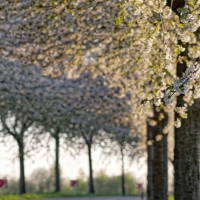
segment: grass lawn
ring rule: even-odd
[[[33,199],[39,199],[40,197],[38,195],[34,194],[28,194],[24,195],[6,195],[0,196],[0,200],[18,200]]]
[[[44,198],[57,197],[62,197],[71,196],[69,195],[58,193],[50,194],[50,193],[48,194],[32,194],[16,195],[18,194],[14,195],[8,195],[0,196],[0,200],[21,200],[36,199]]]
[[[169,200],[174,200],[174,197],[173,196],[169,196],[168,199]]]
[[[14,195],[8,195],[0,196],[0,200],[21,200],[36,199],[44,198],[57,197],[69,197],[74,195],[72,195],[61,193],[50,193],[48,194],[32,194],[16,195],[18,194]],[[100,196],[98,195],[75,195],[78,196]],[[169,196],[168,200],[174,200],[173,196]]]

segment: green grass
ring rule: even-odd
[[[17,195],[19,194],[13,195],[8,195],[0,196],[0,200],[21,200],[36,199],[46,198],[55,197],[61,197],[72,196],[74,195],[70,195],[59,193],[48,193],[46,194],[29,194]]]
[[[174,200],[174,197],[170,195],[168,198],[168,200]]]
[[[6,195],[0,196],[0,200],[18,200],[33,199],[38,199],[41,197],[39,195],[33,194],[27,194],[23,195]]]
[[[60,197],[67,197],[80,196],[78,197],[83,196],[81,197],[88,196],[100,196],[102,195],[92,194],[88,194],[84,195],[80,194],[72,195],[74,194],[57,193],[47,193],[45,194],[27,194],[21,195],[17,194],[13,195],[6,195],[0,196],[0,200],[20,200],[37,199],[45,198]]]
[[[0,200],[21,200],[38,199],[44,198],[57,197],[72,197],[73,195],[66,194],[62,193],[49,193],[45,194],[32,194],[16,195],[18,194],[14,195],[8,195],[0,196]],[[93,194],[81,195],[77,194],[76,196],[101,196],[99,195],[94,195],[96,194],[92,195]],[[169,196],[168,200],[174,200],[174,197],[173,196]]]

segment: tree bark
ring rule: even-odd
[[[185,150],[186,150],[185,147],[184,140],[189,138],[185,135],[185,127],[186,120],[182,120],[181,125],[181,127],[177,128],[175,128],[174,134],[175,139],[174,154],[174,194],[175,200],[184,200],[183,195],[184,197],[184,175],[183,168],[185,165],[185,158],[184,158],[186,153]],[[179,95],[177,98],[177,107],[181,107],[184,106],[183,95]],[[176,112],[175,115],[175,121],[179,116]]]
[[[125,182],[124,167],[124,159],[123,148],[121,148],[121,157],[122,161],[121,159],[122,163],[122,170],[121,179],[121,183],[122,195],[125,195],[126,194],[125,187]]]
[[[26,193],[25,177],[25,173],[24,160],[24,148],[23,139],[22,141],[18,141],[19,153],[19,157],[20,169],[20,173],[19,188],[19,194],[23,194]]]
[[[167,200],[168,198],[168,158],[167,137],[168,135],[163,133],[163,128],[167,125],[168,121],[168,119],[167,115],[163,109],[159,108],[156,108],[160,111],[156,111],[156,109],[154,106],[154,115],[153,119],[158,123],[154,126],[148,127],[148,137],[153,140],[153,146],[148,146],[148,165],[149,163],[148,170],[148,181],[149,181],[147,190],[148,192],[148,200]],[[159,119],[161,114],[165,116],[164,117],[163,120]]]
[[[188,107],[188,119],[181,119],[182,123],[180,128],[175,128],[175,137],[174,160],[174,168],[175,174],[174,172],[175,183],[174,194],[175,200],[197,200],[199,199],[198,195],[199,191],[199,165],[198,144],[197,146],[198,140],[199,127],[198,122],[199,112],[198,110],[199,100],[195,100],[193,105]],[[167,0],[167,5],[170,6],[173,2],[172,10],[179,15],[177,9],[185,6],[185,0],[177,0],[173,1],[171,0]],[[177,64],[177,77],[181,77],[183,73],[186,70],[187,66],[185,62]],[[184,106],[183,94],[177,97],[177,107],[181,107]],[[185,46],[185,51],[180,54],[189,59],[188,52],[188,44],[185,45],[179,41],[179,45]],[[180,116],[175,112],[175,120]],[[197,30],[197,34],[200,30]],[[195,35],[198,37],[198,34]]]
[[[174,176],[175,180],[174,189],[174,194],[175,200],[198,200],[198,194],[199,188],[198,184],[199,178],[198,172],[199,168],[198,144],[197,146],[198,140],[198,128],[199,121],[198,123],[199,112],[198,108],[200,104],[199,100],[194,100],[193,105],[188,107],[188,115],[187,119],[181,119],[181,128],[175,128],[175,137],[174,160]],[[183,73],[188,68],[185,62],[177,64],[177,76],[181,78]],[[183,99],[183,95],[181,93],[177,98],[177,107],[183,107],[185,103]],[[181,56],[185,56],[185,57],[189,58],[188,53],[188,44],[184,45],[179,41],[180,45],[185,46],[185,51],[181,53]],[[175,112],[175,119],[180,118],[179,114]]]
[[[148,166],[147,183],[147,199],[149,200],[153,200],[154,195],[153,194],[154,189],[153,188],[153,159],[154,155],[153,154],[154,150],[154,146],[153,144],[149,144],[148,146],[148,143],[147,144],[147,149],[148,161],[147,159]],[[151,127],[147,122],[147,142],[150,141],[153,141],[153,127]]]
[[[59,134],[58,132],[55,136],[55,192],[60,192],[60,176],[59,161]]]
[[[154,196],[154,200],[167,200],[168,198],[168,165],[167,160],[168,162],[167,155],[168,155],[167,150],[167,134],[162,134],[163,125],[163,123],[159,123],[157,128],[159,134],[160,132],[162,135],[162,139],[158,141],[157,142],[155,137],[154,142],[154,151],[153,170],[153,179],[154,193],[153,191]],[[157,135],[156,132],[153,134]]]
[[[89,193],[95,193],[94,188],[93,173],[92,164],[91,149],[91,145],[87,145],[88,147],[88,152],[89,166]]]
[[[188,132],[190,140],[189,139],[189,143],[187,146],[187,153],[186,162],[187,162],[186,166],[188,170],[187,179],[187,183],[188,185],[185,191],[185,199],[190,200],[199,200],[199,151],[198,147],[199,139],[200,128],[199,124],[200,110],[199,111],[200,105],[200,100],[195,100],[193,105],[188,107],[188,116],[186,132]]]
[[[199,200],[199,159],[198,150],[199,124],[199,115],[200,117],[199,109],[200,101],[195,99],[195,103],[191,106],[188,107],[188,119],[182,119],[182,124],[180,128],[175,128],[175,145],[174,154],[175,184],[175,190],[174,192],[175,200]],[[179,107],[181,101],[177,101]],[[179,99],[181,98],[179,95]]]

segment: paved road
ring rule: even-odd
[[[44,200],[141,200],[141,198],[139,197],[76,197],[70,198],[72,197],[68,197],[64,198],[55,198],[41,199]],[[146,198],[143,198],[143,200],[146,200]]]

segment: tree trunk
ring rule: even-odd
[[[199,110],[200,100],[195,100],[194,104],[188,107],[188,119],[182,119],[182,123],[180,128],[175,128],[175,140],[174,159],[174,163],[175,175],[174,173],[175,181],[175,188],[174,192],[175,200],[199,200],[199,157],[198,153],[199,131],[199,117],[200,115]],[[178,107],[183,104],[182,94],[177,99],[177,105]],[[177,118],[177,113],[176,116]]]
[[[199,179],[198,171],[199,169],[198,144],[197,146],[198,140],[198,131],[199,133],[198,127],[199,121],[198,123],[199,112],[198,108],[200,104],[199,100],[195,100],[193,105],[188,107],[188,115],[187,119],[181,119],[181,128],[175,128],[175,137],[174,160],[174,168],[175,174],[174,172],[175,181],[174,194],[175,200],[198,200],[198,195],[199,187],[198,183]],[[177,76],[182,78],[183,71],[184,73],[187,67],[185,62],[177,64]],[[183,99],[183,95],[182,94],[177,97],[177,107],[183,107],[185,103]],[[189,58],[188,53],[188,43],[185,46],[185,51],[181,53],[181,56],[185,56],[185,57]],[[175,120],[180,117],[178,113],[175,113]],[[183,47],[184,45],[180,41],[179,42]]]
[[[55,137],[55,192],[60,192],[60,176],[59,161],[59,133],[57,133]]]
[[[147,146],[148,162],[147,160],[148,164],[148,168],[147,181],[147,199],[149,200],[153,200],[153,189],[154,191],[153,186],[153,160],[154,154],[153,156],[154,149],[154,145],[152,144],[148,144],[148,141],[151,142],[153,141],[153,127],[151,127],[147,122]]]
[[[121,155],[122,161],[121,159],[122,163],[122,170],[121,179],[121,183],[122,195],[125,195],[126,194],[125,189],[125,181],[124,168],[124,157],[123,150],[121,147]]]
[[[190,140],[189,139],[189,143],[187,146],[187,156],[186,160],[187,164],[186,165],[188,170],[187,179],[187,183],[188,185],[185,191],[185,199],[190,200],[199,200],[199,151],[198,147],[199,139],[200,127],[199,123],[200,111],[200,100],[195,100],[193,105],[188,107],[188,114],[187,127],[186,132],[188,132]]]
[[[181,127],[177,128],[175,128],[175,133],[174,131],[175,137],[174,156],[174,194],[175,200],[184,200],[183,195],[184,197],[184,184],[186,184],[182,181],[184,181],[183,173],[184,174],[182,170],[185,165],[185,160],[184,155],[186,154],[185,151],[186,150],[185,147],[184,140],[187,139],[188,139],[185,134],[185,127],[186,120],[182,120],[181,125]],[[177,98],[177,107],[181,107],[184,106],[183,95],[179,95]],[[175,115],[175,121],[179,116],[176,112]]]
[[[150,139],[153,138],[153,146],[148,145],[148,165],[149,163],[148,170],[148,180],[150,181],[148,184],[148,199],[151,200],[167,200],[168,198],[168,162],[167,137],[168,135],[163,133],[163,128],[167,125],[168,121],[168,119],[167,115],[163,109],[159,108],[155,108],[154,106],[154,117],[153,119],[158,122],[157,123],[156,125],[151,127],[149,125],[148,130],[148,136]],[[161,114],[165,116],[164,117],[163,119],[159,119]],[[160,109],[157,111],[155,110]]]
[[[19,153],[19,157],[20,169],[20,173],[19,188],[19,194],[23,194],[26,193],[25,178],[25,174],[24,159],[24,146],[23,141],[18,141]]]
[[[91,149],[91,145],[87,145],[88,147],[88,151],[89,165],[89,193],[94,193],[94,188],[93,173],[92,164]]]
[[[174,172],[175,181],[174,194],[175,200],[199,200],[198,194],[199,188],[198,181],[199,183],[199,167],[198,144],[197,146],[198,140],[198,134],[199,132],[198,127],[199,121],[198,123],[199,112],[198,108],[200,104],[199,100],[195,100],[193,105],[188,107],[188,115],[187,119],[181,119],[181,128],[175,128],[175,137],[174,160],[174,166],[175,174]],[[185,71],[187,67],[185,62],[177,64],[177,76],[180,78]],[[177,107],[183,107],[185,103],[183,99],[183,95],[182,94],[177,97]],[[186,50],[180,55],[188,58],[188,44],[186,44],[185,47]],[[179,114],[175,112],[175,119],[180,118]],[[184,45],[180,41],[179,42],[183,47]]]
[[[162,139],[158,141],[157,141],[155,137],[154,142],[154,151],[153,170],[153,183],[154,193],[153,191],[154,196],[154,200],[167,200],[168,198],[168,159],[167,154],[168,156],[167,147],[167,134],[162,134],[162,130],[164,126],[163,127],[163,122],[158,122],[161,124],[158,124],[158,133],[161,133],[162,135]],[[153,134],[157,135],[156,132]]]
[[[199,126],[198,124],[199,112],[198,108],[200,104],[199,100],[195,100],[193,105],[188,107],[188,118],[181,120],[181,128],[175,128],[175,137],[174,160],[174,166],[175,174],[174,172],[175,183],[174,194],[175,200],[198,200],[199,190],[199,165],[198,144],[197,146],[198,140]],[[173,1],[172,10],[180,15],[177,10],[185,6],[185,0],[178,0],[174,1],[170,0],[167,0],[167,4],[169,7]],[[185,71],[187,67],[185,62],[177,64],[177,76],[180,78]],[[185,47],[186,51],[182,52],[180,56],[183,56],[189,59],[188,52],[188,44],[184,44],[179,40],[179,44]],[[179,95],[177,98],[177,107],[181,107],[185,105],[184,104],[183,95]],[[175,112],[175,120],[180,116]],[[197,38],[199,34],[200,29],[196,31]]]

